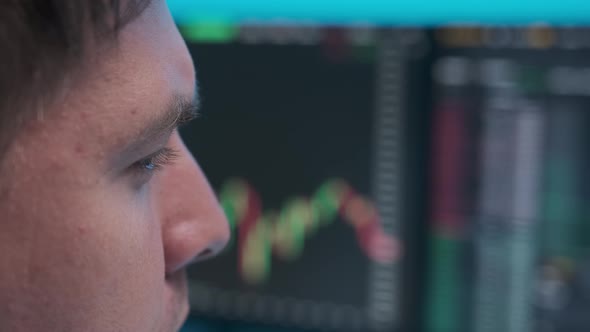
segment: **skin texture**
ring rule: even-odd
[[[223,248],[229,237],[228,225],[206,180],[194,159],[186,149],[175,128],[137,144],[134,140],[148,122],[165,112],[173,96],[193,98],[195,87],[195,75],[192,61],[163,1],[154,1],[141,15],[120,31],[117,46],[100,54],[82,71],[80,79],[65,81],[63,92],[56,101],[40,110],[40,116],[28,122],[15,138],[6,154],[0,172],[0,331],[176,331],[185,319],[188,309],[184,271],[188,264],[216,253]],[[137,162],[164,147],[175,149],[177,156],[173,163],[153,172],[138,169]]]

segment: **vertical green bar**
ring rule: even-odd
[[[443,234],[434,234],[431,239],[432,256],[432,269],[429,274],[430,276],[428,283],[429,294],[427,298],[427,322],[426,331],[433,332],[453,332],[460,331],[460,323],[458,318],[460,317],[460,308],[461,288],[459,283],[461,278],[460,273],[461,268],[460,263],[461,243],[459,240]]]
[[[583,176],[583,151],[585,143],[583,134],[585,129],[581,120],[581,112],[573,108],[560,105],[553,109],[550,115],[549,127],[548,158],[546,162],[547,167],[544,176],[544,201],[542,212],[544,222],[542,236],[542,254],[549,257],[576,258],[577,254],[577,229],[581,221],[583,204],[581,204],[579,182]]]

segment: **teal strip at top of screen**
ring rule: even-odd
[[[167,0],[173,15],[179,24],[190,24],[208,21],[235,23],[252,22],[274,24],[294,23],[336,25],[366,24],[385,25],[430,25],[453,24],[529,24],[534,23],[582,25],[590,23],[590,0]]]

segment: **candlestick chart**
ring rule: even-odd
[[[397,301],[398,278],[407,243],[396,225],[401,203],[390,203],[390,188],[401,190],[395,177],[380,176],[390,169],[390,165],[378,162],[378,156],[398,156],[397,152],[377,144],[381,137],[389,134],[390,129],[378,130],[381,116],[375,103],[376,85],[376,62],[344,52],[329,52],[321,45],[286,45],[282,47],[235,43],[215,45],[195,44],[188,45],[200,64],[198,75],[202,100],[202,118],[183,128],[183,139],[201,166],[217,196],[231,229],[231,241],[217,258],[190,267],[188,271],[193,311],[201,315],[217,315],[253,320],[293,321],[297,326],[305,326],[314,318],[317,326],[329,327],[332,323],[331,315],[337,315],[338,324],[357,326],[357,330],[370,325],[375,318],[367,314],[387,305],[381,315],[390,317],[395,308],[388,303]],[[315,318],[311,316],[318,312],[330,313]]]
[[[285,261],[295,260],[304,254],[305,240],[316,232],[340,219],[348,224],[355,232],[358,246],[368,258],[377,262],[392,263],[399,257],[399,245],[396,239],[383,231],[378,212],[373,203],[355,191],[348,183],[341,179],[335,179],[324,182],[311,197],[300,196],[288,199],[279,211],[263,211],[261,198],[254,188],[245,180],[237,178],[226,182],[221,190],[220,201],[237,239],[239,262],[238,269],[244,281],[251,283],[260,283],[267,279],[271,273],[272,263],[271,256],[274,255]]]

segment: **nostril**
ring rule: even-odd
[[[196,259],[198,260],[202,259],[206,259],[207,258],[213,254],[213,250],[209,248],[207,248],[197,255]]]
[[[192,264],[204,261],[205,260],[209,259],[215,256],[215,252],[210,248],[208,248],[202,251],[190,261],[189,265]]]

